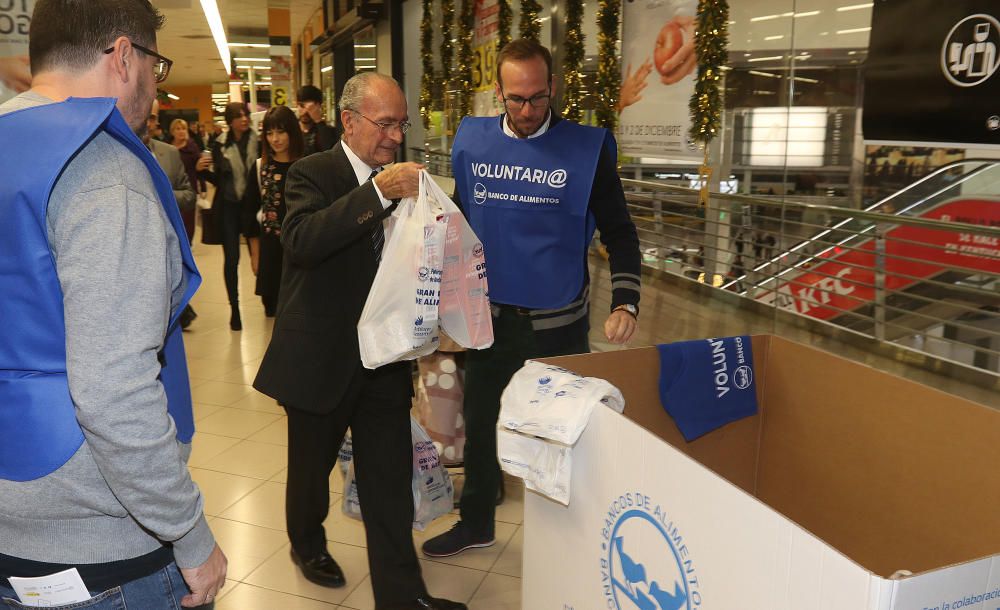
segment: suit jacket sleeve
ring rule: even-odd
[[[286,254],[297,265],[307,268],[315,267],[358,239],[369,239],[376,222],[380,222],[387,215],[371,181],[356,187],[354,175],[333,177],[333,168],[329,167],[329,156],[325,154],[312,156],[292,165],[286,177],[285,198],[288,211],[282,226],[281,240]]]
[[[611,309],[623,304],[638,305],[640,294],[641,262],[640,246],[635,225],[631,219],[616,165],[617,161],[611,149],[605,144],[601,150],[591,194],[590,205],[602,243],[607,247],[609,253],[612,289]]]

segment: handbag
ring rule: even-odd
[[[219,229],[216,217],[216,211],[212,208],[199,208],[199,214],[202,228],[201,237],[201,243],[208,245],[222,245],[222,240],[221,232]]]

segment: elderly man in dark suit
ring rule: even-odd
[[[349,79],[339,102],[345,136],[333,149],[298,160],[288,172],[285,194],[288,209],[281,236],[286,255],[274,332],[253,387],[283,403],[288,415],[288,473],[286,497],[287,528],[292,545],[292,558],[309,581],[334,588],[345,584],[344,574],[328,552],[323,524],[329,508],[329,477],[348,426],[352,430],[355,471],[366,534],[372,584],[377,610],[459,610],[466,605],[428,596],[412,542],[411,444],[409,414],[412,384],[409,362],[395,363],[369,371],[361,365],[356,327],[379,265],[384,238],[382,222],[393,206],[392,200],[417,194],[420,164],[393,162],[408,125],[405,95],[393,79],[374,73],[363,73]]]

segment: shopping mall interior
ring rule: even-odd
[[[410,125],[396,160],[422,162],[447,193],[455,190],[451,147],[464,111],[481,117],[501,113],[494,80],[498,41],[504,27],[513,39],[531,22],[554,57],[552,108],[567,109],[580,124],[611,128],[618,138],[618,172],[640,244],[643,267],[638,330],[626,346],[612,344],[603,333],[613,286],[606,248],[597,237],[590,246],[591,350],[604,352],[727,336],[777,336],[911,383],[913,402],[959,401],[965,409],[1000,406],[1000,117],[978,116],[974,90],[1000,114],[1000,52],[1000,14],[992,2],[920,0],[920,7],[952,5],[943,33],[923,31],[938,16],[900,7],[900,0],[735,0],[700,3],[728,5],[724,62],[719,68],[718,132],[705,153],[686,135],[696,66],[676,84],[658,59],[673,29],[683,44],[693,43],[683,27],[658,25],[697,12],[697,0],[384,0],[153,0],[167,20],[157,39],[157,51],[174,62],[168,79],[158,85],[159,123],[165,129],[176,119],[225,130],[225,104],[244,101],[255,125],[274,104],[297,108],[296,91],[311,84],[323,93],[322,112],[329,125],[342,126],[336,102],[348,78],[370,70],[396,78],[406,95]],[[341,514],[343,475],[338,467],[331,476],[330,515],[325,523],[330,552],[345,570],[347,586],[332,589],[308,582],[291,560],[285,526],[287,420],[283,407],[251,387],[275,326],[254,294],[255,277],[246,257],[238,269],[242,331],[231,330],[221,247],[202,243],[199,225],[192,250],[204,282],[191,303],[198,316],[183,333],[197,424],[189,470],[203,493],[210,526],[229,560],[227,583],[214,605],[218,610],[374,610],[363,524]],[[479,610],[542,610],[530,579],[525,509],[533,495],[520,479],[505,474],[506,495],[496,512],[496,544],[445,558],[419,558],[429,591]],[[988,48],[982,84],[960,86],[964,96],[928,102],[922,70],[959,74],[945,65],[963,15],[978,15],[995,28],[967,48]],[[561,610],[644,607],[633,580],[607,596],[598,585],[586,602],[562,602]],[[456,383],[450,374],[413,368],[419,410],[435,409],[432,386]],[[678,608],[728,607],[711,602],[708,548],[692,551],[703,577],[704,607],[692,586]],[[988,125],[973,137],[921,128],[940,122],[936,113]],[[916,68],[906,53],[928,36],[941,65]],[[414,534],[415,545],[448,530],[459,519],[457,509]],[[600,519],[590,529],[571,533],[600,543]],[[449,469],[458,491],[463,483],[462,463],[454,460]],[[646,80],[631,99],[627,88],[641,72]],[[894,136],[904,123],[915,128],[913,137]],[[993,455],[970,459],[986,471]],[[995,479],[984,478],[975,485],[996,488]],[[602,560],[594,552],[592,580]],[[211,184],[198,200],[211,202]],[[962,442],[943,433],[941,444]],[[804,609],[776,602],[768,608]],[[1000,553],[999,547],[966,559]],[[584,586],[570,579],[559,588]],[[908,13],[906,23],[886,23]]]

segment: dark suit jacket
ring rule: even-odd
[[[282,227],[281,239],[285,254],[277,316],[271,340],[254,383],[256,389],[287,406],[314,413],[329,413],[340,403],[355,376],[365,374],[360,360],[357,325],[377,269],[371,238],[373,228],[387,215],[370,181],[360,185],[342,146],[339,142],[333,149],[303,158],[292,165],[286,178],[285,195],[288,211]],[[377,370],[379,377],[395,384],[397,376],[403,389],[410,383],[409,363],[396,363]]]

